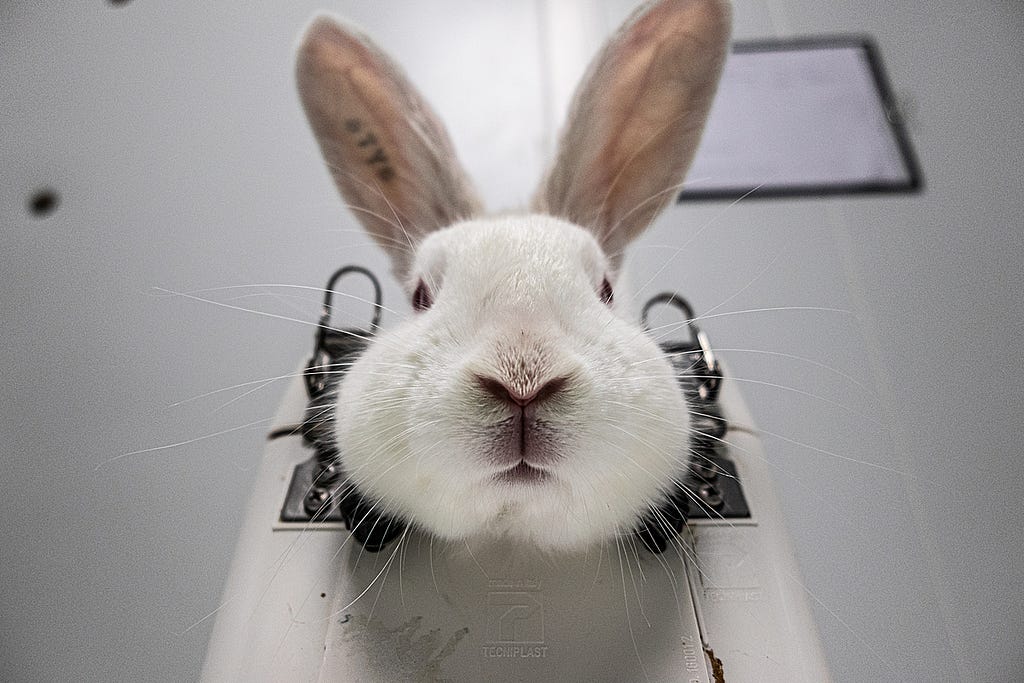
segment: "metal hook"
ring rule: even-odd
[[[337,345],[340,341],[345,354],[356,353],[365,346],[367,337],[372,335],[378,331],[382,314],[382,289],[379,282],[372,272],[360,266],[350,265],[339,269],[332,274],[325,289],[321,315],[318,322],[313,355],[307,365],[305,374],[308,392],[311,397],[320,395],[325,389],[327,382],[324,367],[335,361],[331,360],[333,356],[339,354]],[[341,278],[351,273],[358,273],[369,279],[374,289],[373,314],[368,331],[343,329],[337,329],[331,326],[332,302],[336,284]],[[328,339],[330,335],[331,341],[329,345]]]
[[[644,305],[641,315],[641,322],[644,328],[649,330],[648,317],[650,310],[655,306],[664,304],[674,306],[682,311],[686,317],[685,321],[690,331],[694,342],[698,347],[702,355],[708,377],[702,386],[701,394],[703,399],[714,400],[717,395],[722,373],[707,336],[695,322],[696,316],[692,308],[684,298],[673,292],[664,292],[653,297]]]
[[[333,330],[330,324],[333,297],[336,283],[347,274],[354,273],[362,274],[370,280],[374,290],[373,314],[370,324],[370,332],[374,333],[378,330],[382,314],[382,289],[378,280],[372,272],[365,268],[355,265],[349,265],[336,270],[329,279],[325,291],[322,307],[322,313],[318,325],[317,350],[324,350],[324,340],[327,332]]]
[[[648,330],[648,316],[651,309],[660,304],[673,305],[681,309],[686,316],[686,322],[693,327],[692,322],[695,317],[694,311],[685,299],[676,293],[672,292],[664,292],[650,298],[642,309],[641,320],[643,326]]]

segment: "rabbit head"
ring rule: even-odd
[[[441,538],[512,537],[545,548],[580,548],[630,531],[640,517],[678,485],[689,464],[687,409],[670,365],[655,343],[621,306],[621,254],[673,197],[696,150],[726,53],[730,16],[728,3],[717,0],[663,0],[642,6],[597,55],[577,90],[554,162],[540,186],[529,214],[486,218],[441,123],[396,65],[363,35],[325,16],[313,20],[299,49],[297,75],[301,99],[334,181],[367,231],[388,254],[415,312],[408,320],[379,335],[339,383],[334,423],[341,465],[348,480],[381,509]]]

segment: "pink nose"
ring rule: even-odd
[[[566,377],[556,377],[545,382],[539,386],[528,391],[523,391],[513,387],[498,379],[481,375],[477,375],[476,379],[484,390],[501,402],[513,404],[524,408],[531,403],[540,402],[563,390],[568,381]]]

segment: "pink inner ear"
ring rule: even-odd
[[[480,204],[454,154],[453,147],[441,123],[398,66],[366,36],[323,15],[310,25],[298,55],[297,78],[302,102],[333,178],[355,216],[391,257],[396,275],[404,280],[410,265],[410,247],[432,231],[481,213]]]
[[[643,231],[673,197],[695,153],[726,55],[730,25],[730,9],[726,0],[665,0],[643,6],[613,37],[593,61],[574,98],[556,159],[535,199],[533,207],[592,229],[607,252],[616,255]]]

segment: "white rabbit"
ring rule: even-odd
[[[725,57],[730,28],[730,7],[723,0],[664,0],[643,5],[601,50],[577,90],[555,161],[535,197],[531,214],[486,218],[440,123],[396,65],[363,35],[323,15],[312,20],[298,53],[297,78],[302,101],[336,185],[367,231],[389,255],[415,311],[410,319],[379,335],[339,384],[334,430],[345,477],[378,508],[442,539],[504,537],[549,549],[578,549],[631,531],[640,518],[679,484],[689,465],[687,408],[669,363],[653,339],[616,304],[623,251],[674,196],[697,147]]]

